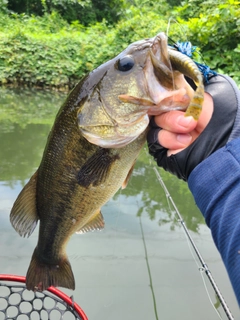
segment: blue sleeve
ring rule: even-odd
[[[197,205],[201,211],[205,218],[206,223],[211,230],[212,236],[217,248],[220,253],[226,268],[236,296],[240,306],[240,138],[230,141],[225,147],[220,149],[198,165],[192,172],[189,177],[188,183]]]

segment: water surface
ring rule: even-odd
[[[205,284],[212,301],[223,319],[227,319],[204,273],[199,270],[200,264],[192,251],[173,209],[169,204],[153,169],[155,165],[145,147],[141,152],[131,179],[126,189],[120,191],[101,209],[105,219],[105,227],[104,231],[72,236],[67,248],[76,281],[76,291],[64,290],[69,295],[74,294],[74,299],[83,309],[91,320],[125,320],[184,319],[220,319],[210,302],[205,288]],[[58,109],[65,98],[64,94],[31,90],[20,90],[0,89],[0,268],[0,273],[25,275],[32,253],[37,242],[38,229],[28,238],[22,238],[14,231],[9,222],[9,212],[19,192],[38,167],[48,135]],[[200,212],[197,208],[186,184],[163,171],[158,169],[195,242],[236,319],[240,318],[236,301],[224,267]]]

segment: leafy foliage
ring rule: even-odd
[[[85,74],[102,63],[112,58],[127,46],[130,42],[146,37],[153,36],[159,31],[164,27],[166,30],[166,23],[160,20],[161,17],[153,13],[149,13],[148,17],[141,17],[141,24],[139,24],[139,16],[137,15],[130,19],[118,23],[115,28],[106,25],[106,22],[99,23],[87,28],[76,22],[70,25],[55,12],[50,15],[45,14],[42,18],[30,17],[24,15],[8,17],[4,15],[0,18],[0,32],[3,31],[0,37],[0,83],[4,84],[9,83],[15,85],[41,86],[66,87],[70,87]],[[8,25],[10,31],[6,32],[5,25]],[[152,23],[147,22],[150,15]],[[159,20],[161,23],[161,29],[159,27]]]
[[[102,18],[106,20],[110,23],[116,22],[119,18],[119,14],[123,5],[123,0],[7,0],[0,0],[6,2],[6,7],[11,11],[19,14],[24,13],[31,15],[42,16],[46,13],[50,14],[55,11],[56,12],[63,17],[66,21],[71,22],[77,20],[83,25],[87,25],[102,21]]]
[[[8,0],[0,0],[0,12],[7,13],[8,13],[8,6],[7,8],[8,4]]]
[[[191,0],[189,1],[184,1],[183,6],[178,8],[175,13],[180,24],[185,24],[189,29],[189,40],[196,45],[200,47],[203,54],[204,61],[214,69],[219,72],[223,72],[231,76],[240,84],[239,58],[240,46],[240,1],[232,0],[218,0],[217,4],[211,0],[200,1],[198,0]],[[186,23],[185,19],[188,19]]]
[[[75,0],[7,0],[0,0],[4,4],[0,12],[0,84],[5,84],[65,88],[70,88],[85,74],[104,62],[112,58],[134,41],[151,37],[162,31],[166,32],[173,41],[189,41],[200,48],[204,62],[216,71],[226,73],[240,83],[239,59],[240,45],[240,2],[236,0],[218,0],[217,4],[212,0],[201,1],[197,0],[183,1],[181,7],[178,0],[169,2],[162,0],[157,2],[152,0],[123,0],[119,1]],[[6,14],[7,10],[17,9],[23,13],[13,13]],[[84,24],[78,15],[84,13]],[[80,6],[82,10],[76,10],[76,6]],[[42,14],[34,16],[26,13]],[[87,15],[95,15],[91,17]]]

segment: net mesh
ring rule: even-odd
[[[36,320],[73,320],[78,319],[85,320],[86,318],[81,317],[74,309],[74,304],[72,306],[50,292],[46,291],[42,292],[35,292],[27,290],[24,284],[11,284],[3,282],[0,282],[0,320],[29,320],[27,319]]]

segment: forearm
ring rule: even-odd
[[[239,304],[240,306],[240,216],[240,199],[239,195],[240,191],[240,139],[236,139],[223,148],[217,151],[212,155],[197,166],[192,172],[189,177],[188,183],[191,191],[199,208],[204,216],[207,224],[211,230],[214,241],[221,255],[227,270]]]

